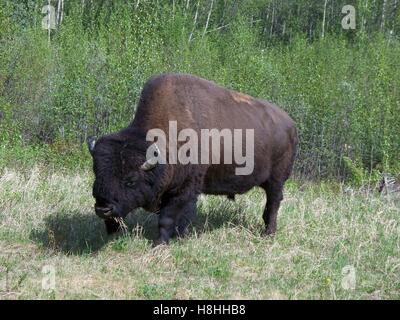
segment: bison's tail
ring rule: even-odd
[[[290,132],[290,139],[292,147],[292,153],[289,165],[288,175],[287,179],[288,178],[293,169],[295,160],[297,156],[298,152],[298,144],[299,142],[298,135],[296,127],[293,127],[291,131]]]

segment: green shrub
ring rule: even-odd
[[[146,80],[155,73],[170,72],[182,72],[191,73],[215,81],[220,84],[277,103],[293,117],[299,129],[300,145],[295,169],[298,173],[312,177],[344,177],[353,163],[364,172],[381,171],[398,171],[400,160],[400,72],[397,65],[400,54],[400,41],[394,37],[367,30],[349,36],[328,25],[323,39],[316,36],[320,30],[316,27],[312,34],[303,31],[306,22],[294,19],[293,12],[303,12],[304,6],[287,3],[283,5],[273,2],[264,5],[257,1],[216,3],[210,13],[210,2],[200,1],[198,6],[185,1],[163,2],[87,2],[84,6],[67,2],[62,24],[53,32],[49,43],[47,32],[41,28],[41,18],[38,5],[29,1],[5,1],[0,6],[0,111],[5,115],[0,121],[0,143],[8,148],[15,148],[17,155],[24,147],[36,155],[36,147],[48,155],[37,160],[62,163],[67,160],[55,161],[61,154],[57,146],[64,144],[73,150],[79,150],[88,136],[105,134],[126,126],[133,117],[141,89]],[[282,17],[269,26],[271,16],[265,17],[261,12],[270,12],[272,7]],[[316,6],[314,16],[308,16],[311,22],[321,16],[321,7]],[[0,156],[2,163],[11,163],[12,152]],[[388,16],[388,26],[397,30],[392,18]],[[285,11],[292,20],[284,27]],[[21,158],[26,159],[27,150]]]

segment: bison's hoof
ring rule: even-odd
[[[186,238],[189,234],[189,227],[178,227],[175,231],[174,235],[178,238],[180,239],[182,238]]]
[[[268,228],[268,227],[262,232],[262,236],[268,238],[273,238],[276,232],[276,229]]]
[[[163,245],[168,245],[168,241],[161,239],[156,239],[155,241],[154,239],[152,246],[153,248]]]

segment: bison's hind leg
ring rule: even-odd
[[[272,168],[271,175],[266,182],[260,185],[265,191],[267,196],[267,200],[263,216],[266,228],[263,234],[268,236],[275,234],[277,226],[277,217],[280,204],[283,199],[283,190],[285,182],[289,177],[292,171],[297,147],[297,139],[296,132],[294,131],[290,147],[275,164]]]
[[[267,196],[267,200],[263,215],[263,219],[265,223],[266,228],[263,234],[267,236],[274,235],[276,231],[277,225],[277,217],[280,204],[283,198],[283,187],[284,183],[281,181],[277,181],[270,179],[265,183],[261,186],[265,191]]]

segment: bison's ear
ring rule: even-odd
[[[95,148],[96,142],[96,138],[94,137],[89,137],[87,140],[87,142],[88,148],[91,154],[93,155],[94,150]]]

